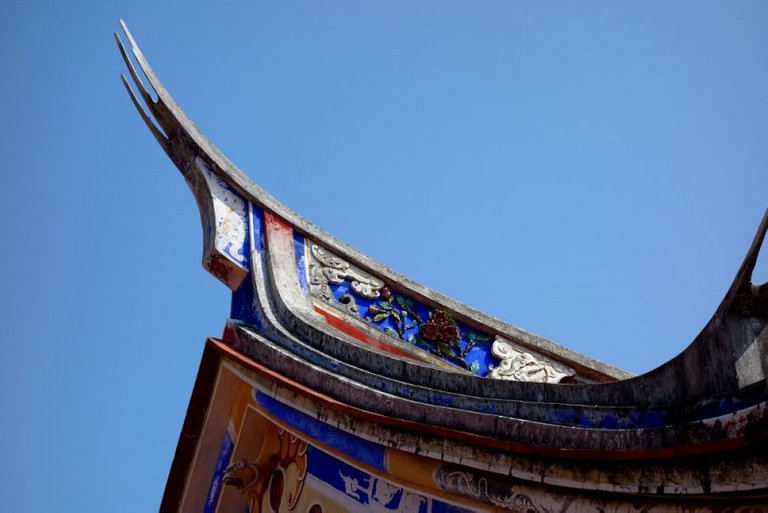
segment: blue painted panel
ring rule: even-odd
[[[307,272],[306,246],[304,237],[294,231],[294,240],[295,256],[300,286],[305,296],[309,296],[309,286]]]
[[[253,287],[253,276],[249,274],[237,290],[232,293],[230,318],[244,323],[255,328],[260,332],[263,332],[264,323],[257,313],[261,311]]]
[[[256,328],[259,332],[263,332],[264,322],[258,314],[261,310],[254,291],[253,274],[252,272],[232,295],[230,317]],[[252,229],[248,231],[246,238],[248,253],[256,252],[252,258],[259,258],[263,255],[264,247],[263,212],[261,208],[252,204],[252,214],[249,220]],[[253,241],[251,241],[251,231],[253,232]]]
[[[376,511],[411,511],[421,513],[463,513],[471,511],[462,507],[424,496],[419,493],[403,488],[396,484],[384,479],[377,477],[346,463],[331,455],[315,447],[310,445],[307,453],[308,457],[308,473],[332,487],[360,505],[360,509]]]
[[[348,294],[354,297],[362,317],[377,329],[439,356],[449,362],[467,369],[480,376],[488,376],[489,365],[498,363],[491,353],[492,336],[480,332],[459,321],[451,319],[458,332],[458,341],[452,344],[441,344],[428,340],[423,336],[424,328],[436,310],[413,299],[395,292],[388,292],[389,298],[368,299],[355,293],[348,279],[339,284],[329,284],[335,298],[341,303],[344,295]]]
[[[368,466],[381,470],[386,470],[384,460],[385,448],[379,445],[349,434],[339,429],[319,421],[281,402],[276,400],[257,390],[254,397],[260,405],[272,415],[289,425],[304,433],[309,437],[321,441],[336,450]]]
[[[259,207],[251,203],[252,207],[251,225],[252,227],[253,240],[252,249],[256,251],[260,254],[264,254],[265,244],[264,217],[263,210]]]
[[[408,511],[444,513],[463,513],[469,510],[406,490],[386,480],[373,476],[367,472],[357,468],[310,444],[307,454],[308,473],[336,489],[362,506],[375,505],[380,510],[397,511],[408,506],[412,507]],[[271,414],[287,424],[306,434],[309,438],[319,440],[336,450],[367,466],[386,472],[384,462],[385,448],[328,425],[256,390],[254,395],[259,404]]]
[[[228,428],[223,441],[217,463],[209,489],[204,509],[204,513],[214,513],[220,496],[222,484],[222,478],[231,458],[234,447],[234,440]]]

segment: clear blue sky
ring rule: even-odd
[[[768,2],[370,2],[112,2],[28,2],[0,5],[2,201],[0,392],[4,412],[0,426],[0,503],[6,512],[153,511],[160,500],[206,335],[219,336],[228,312],[228,291],[200,268],[201,239],[197,208],[182,179],[143,126],[118,81],[123,66],[111,36],[123,16],[165,85],[209,137],[258,183],[305,217],[398,271],[477,308],[584,353],[635,372],[646,372],[681,351],[706,323],[726,291],[768,203]],[[759,278],[768,277],[764,255]]]

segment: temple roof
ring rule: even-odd
[[[404,431],[414,436],[409,445],[418,454],[436,437],[451,441],[451,454],[470,448],[488,461],[516,454],[567,461],[562,465],[610,473],[619,471],[608,462],[631,460],[639,469],[653,460],[654,472],[671,479],[671,472],[691,472],[697,463],[677,459],[707,457],[757,469],[750,447],[764,447],[768,417],[766,381],[768,354],[768,285],[752,284],[752,273],[768,227],[767,211],[729,290],[710,321],[681,355],[638,377],[485,314],[419,284],[350,247],[281,204],[238,169],[189,120],[157,78],[124,24],[133,61],[117,35],[116,39],[139,96],[124,76],[123,82],[147,127],[187,181],[199,206],[203,228],[203,266],[232,291],[231,313],[223,339],[208,346],[277,387],[285,385],[316,407],[378,426],[378,443],[388,444]],[[758,479],[750,479],[749,492],[766,492]],[[542,469],[535,479],[555,479],[552,469]],[[132,61],[137,62],[157,100],[143,83]],[[684,493],[711,493],[691,484]],[[677,461],[670,468],[658,463],[663,460]]]

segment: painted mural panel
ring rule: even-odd
[[[305,513],[369,511],[373,512],[434,513],[476,511],[407,486],[388,473],[385,448],[323,423],[249,385],[241,388],[230,415],[229,427],[222,442],[218,460],[211,479],[205,513],[274,513],[287,511]]]
[[[584,473],[581,467],[561,466],[556,476],[543,483],[514,476],[511,468],[496,467],[469,447],[451,444],[449,452],[444,440],[434,439],[435,447],[425,451],[426,445],[413,446],[404,439],[405,444],[389,445],[379,442],[392,436],[361,419],[342,419],[343,415],[326,410],[298,391],[285,388],[237,365],[225,363],[222,370],[240,383],[227,420],[228,430],[217,443],[220,448],[216,464],[210,467],[210,485],[205,513],[299,512],[304,513],[341,512],[406,512],[429,513],[478,511],[508,511],[529,513],[599,511],[608,513],[663,512],[709,513],[762,510],[732,508],[727,500],[716,502],[684,499],[662,501],[636,494],[629,499],[617,493],[622,488],[629,489],[635,481],[629,467],[618,474]],[[664,485],[683,489],[687,478],[680,474]]]

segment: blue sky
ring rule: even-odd
[[[201,239],[197,208],[184,182],[141,123],[117,79],[124,68],[111,36],[123,16],[166,87],[209,137],[254,180],[302,215],[392,268],[472,306],[589,355],[638,373],[650,370],[681,351],[706,323],[727,289],[768,203],[768,3],[762,2],[422,2],[7,2],[0,6],[0,105],[4,228],[0,272],[4,301],[0,347],[0,397],[6,413],[0,427],[0,503],[6,511],[151,511],[158,506],[206,336],[219,336],[228,313],[228,291],[200,267]],[[756,281],[768,278],[764,255]]]

